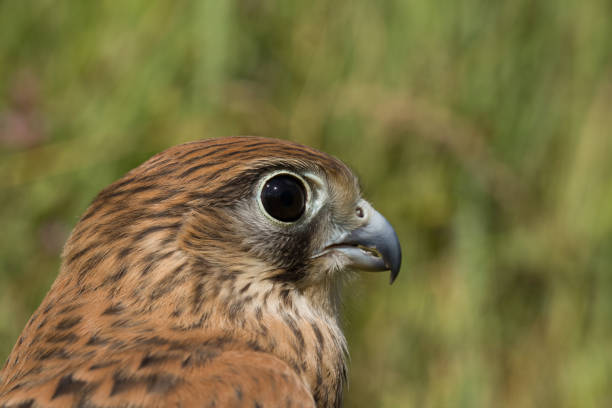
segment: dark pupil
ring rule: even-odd
[[[265,185],[261,193],[261,200],[264,207],[268,214],[278,220],[285,222],[292,222],[298,220],[304,212],[305,208],[305,193],[303,183],[298,179],[289,175],[278,175],[268,180]]]

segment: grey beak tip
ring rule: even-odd
[[[396,258],[391,261],[389,266],[390,274],[390,285],[393,284],[399,274],[400,270],[401,262],[401,249],[399,246],[399,240],[395,241],[398,243],[396,251],[393,251],[393,253],[392,258]]]
[[[389,235],[386,241],[387,244],[383,251],[381,252],[385,261],[385,265],[390,271],[390,284],[394,284],[393,283],[399,274],[401,265],[402,257],[402,253],[401,248],[398,237],[395,231],[387,221],[388,227]]]
[[[390,279],[389,284],[392,285],[397,277],[399,273],[399,268],[397,269],[391,270],[390,275]]]

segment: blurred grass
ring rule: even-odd
[[[37,2],[0,1],[0,355],[2,361],[57,273],[62,242],[97,191],[158,151],[175,144],[199,138],[243,134],[288,138],[317,147],[343,159],[359,173],[367,196],[395,224],[405,249],[405,267],[392,289],[384,278],[366,275],[346,290],[346,326],[352,356],[347,406],[428,407],[598,407],[611,405],[612,351],[612,82],[612,5],[606,0],[427,1],[238,1],[177,3],[169,1]]]

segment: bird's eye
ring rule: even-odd
[[[271,178],[265,182],[260,197],[263,207],[270,216],[282,222],[293,222],[298,220],[303,214],[305,210],[306,198],[305,188],[302,181],[296,177],[286,174],[281,174]]]

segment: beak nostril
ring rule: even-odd
[[[364,209],[363,211],[362,207],[357,207],[356,209],[356,213],[357,217],[362,218],[364,217]]]

